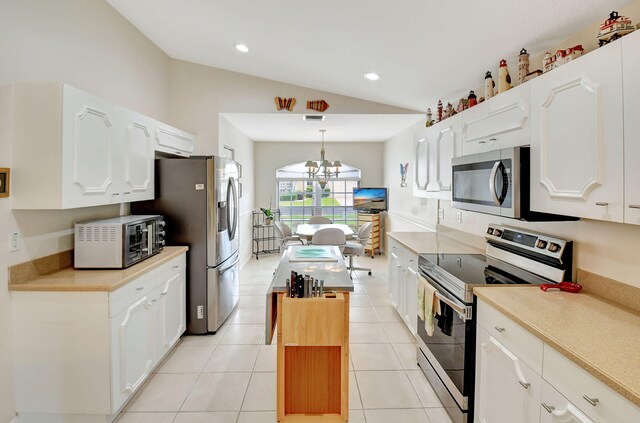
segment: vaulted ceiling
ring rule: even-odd
[[[515,56],[522,46],[534,53],[541,52],[626,4],[630,0],[456,0],[318,0],[106,0],[119,12],[170,56],[174,58],[326,91],[418,110],[434,105],[434,101],[481,85],[485,70],[495,69],[500,58]],[[374,83],[363,78],[364,72],[377,72],[383,77]],[[249,53],[240,53],[233,47],[239,43],[247,44]]]

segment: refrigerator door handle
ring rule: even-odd
[[[240,261],[239,255],[231,264],[223,268],[219,269],[219,274],[223,274],[224,273],[228,270],[232,268]]]
[[[227,203],[233,202],[232,213],[233,211],[233,219],[232,223],[230,214],[231,210],[227,209],[227,223],[229,230],[229,236],[230,240],[235,239],[238,221],[238,208],[237,193],[234,178],[230,176],[229,181],[229,188],[227,192]]]

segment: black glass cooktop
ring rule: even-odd
[[[451,292],[460,299],[464,299],[465,293],[470,293],[473,286],[484,285],[529,284],[551,283],[546,279],[499,260],[480,254],[439,254],[421,254],[419,260],[420,271],[434,280]]]

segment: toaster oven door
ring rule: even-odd
[[[128,225],[125,228],[125,240],[123,248],[123,267],[128,267],[142,260],[149,255],[149,240],[147,223],[145,222]]]

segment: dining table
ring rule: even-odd
[[[296,235],[303,237],[310,240],[316,232],[322,229],[331,228],[336,228],[340,229],[344,232],[346,237],[348,238],[354,235],[354,231],[347,225],[343,224],[301,224],[297,226]]]

